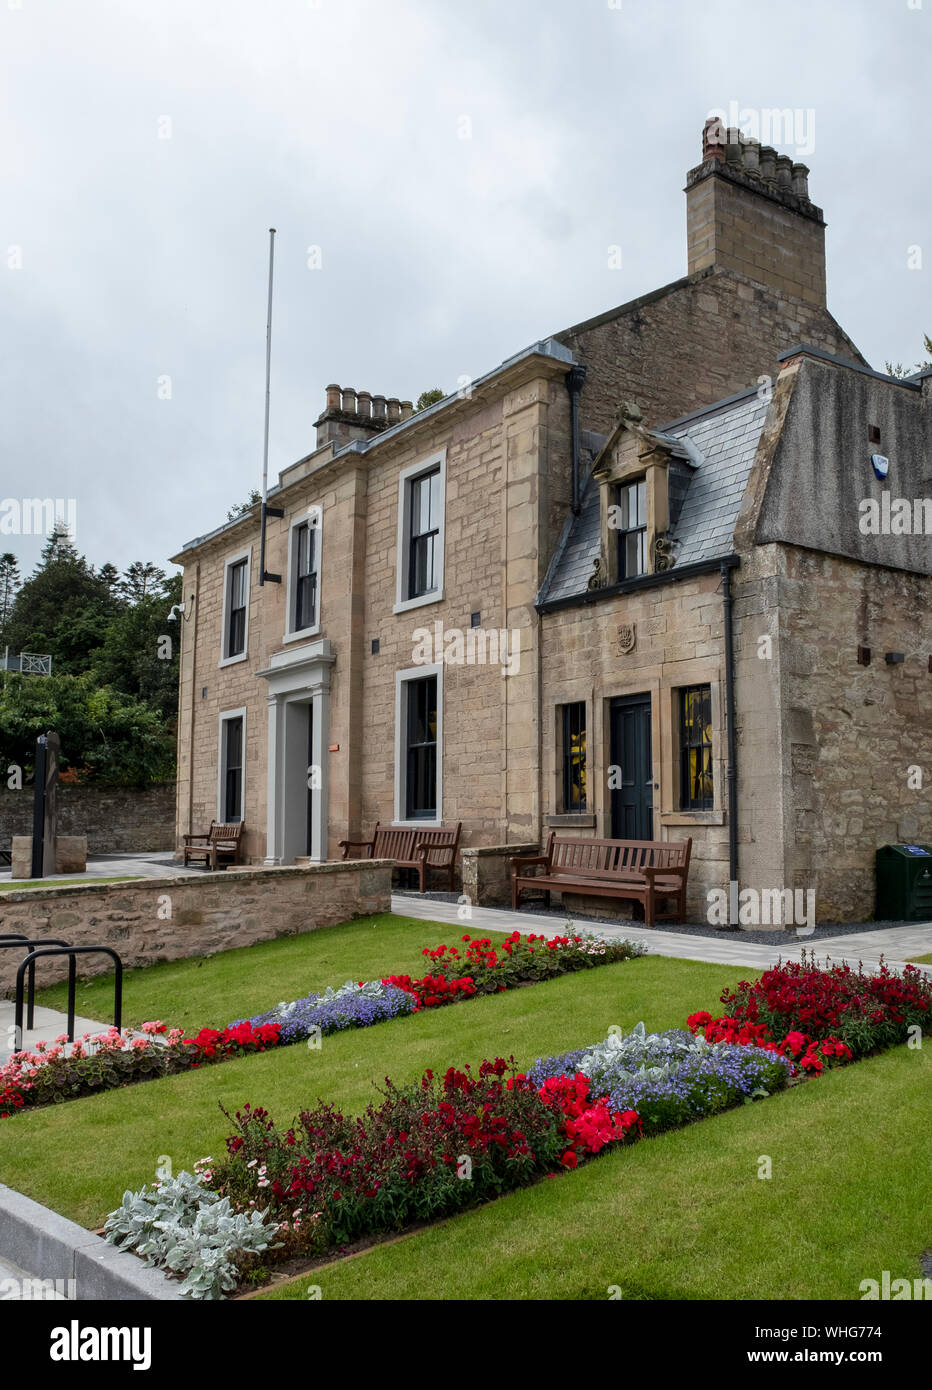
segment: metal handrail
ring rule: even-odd
[[[115,966],[114,989],[114,1018],[113,1027],[120,1031],[122,1016],[122,961],[116,951],[108,947],[100,945],[69,946],[59,945],[32,951],[19,965],[16,978],[15,1011],[14,1023],[16,1039],[22,1039],[24,980],[27,969],[34,965],[35,960],[42,957],[69,955],[68,996],[68,1024],[67,1041],[74,1042],[75,997],[76,991],[76,957],[80,954],[104,953],[111,957]]]
[[[0,935],[0,949],[27,944],[27,956],[32,947],[49,945],[65,947],[69,944],[58,938],[42,938],[32,939],[22,935],[9,933]],[[26,1029],[31,1030],[34,1026],[35,984],[35,968],[34,961],[30,968],[29,977],[28,1007]],[[17,1034],[16,1039],[17,1043],[21,1044],[22,1036]]]

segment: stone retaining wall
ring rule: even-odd
[[[373,913],[391,910],[391,860],[326,863],[303,868],[233,869],[211,873],[97,885],[90,883],[55,889],[0,893],[0,933],[58,937],[74,945],[102,944],[117,950],[126,968],[236,948],[282,936],[307,932]],[[0,992],[12,993],[20,950],[0,950]],[[39,961],[36,970],[40,985],[67,977],[66,958]],[[79,974],[100,974],[112,968],[107,956],[79,958]]]
[[[86,835],[89,853],[125,853],[173,850],[175,846],[175,782],[166,782],[143,788],[69,785],[61,782],[58,787],[58,835]],[[33,790],[31,785],[19,790],[8,789],[5,777],[0,785],[0,848],[9,849],[14,835],[31,835],[33,827]]]

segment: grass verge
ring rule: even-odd
[[[137,875],[126,875],[113,877],[87,877],[63,879],[48,879],[29,881],[0,882],[0,891],[39,891],[69,886],[95,886],[101,884],[138,880],[141,876]]]

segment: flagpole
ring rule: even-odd
[[[266,355],[265,411],[264,425],[263,465],[260,522],[260,546],[259,585],[264,585],[266,578],[272,579],[274,577],[266,574],[265,564],[266,546],[267,488],[269,440],[271,344],[274,250],[274,239],[277,229],[269,228],[269,256]]]

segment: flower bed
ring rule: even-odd
[[[932,980],[914,966],[906,965],[901,976],[882,963],[874,976],[842,964],[819,969],[814,954],[808,957],[804,951],[800,962],[779,963],[753,983],[743,982],[719,996],[728,1013],[716,1019],[705,1011],[692,1014],[687,1022],[693,1033],[701,1030],[708,1041],[729,1041],[790,1055],[803,1070],[817,1075],[829,1061],[861,1057],[907,1039],[912,1028],[926,1029],[932,1021]]]
[[[278,1026],[282,1045],[306,1039],[316,1032],[321,1036],[349,1028],[369,1026],[380,1021],[412,1013],[417,1010],[417,1002],[409,992],[386,981],[362,982],[349,981],[337,990],[329,989],[322,993],[311,993],[291,1003],[284,1003],[247,1021],[253,1027]]]
[[[59,1036],[51,1046],[40,1042],[34,1051],[16,1053],[0,1071],[0,1120],[28,1108],[73,1099],[144,1080],[175,1074],[204,1065],[263,1051],[280,1043],[278,1026],[255,1027],[246,1023],[220,1030],[202,1029],[193,1038],[184,1038],[182,1029],[169,1030],[161,1021],[142,1024],[146,1036],[133,1038],[129,1032],[112,1028],[99,1035],[85,1034],[69,1048],[66,1035]]]
[[[795,1070],[790,1059],[779,1054],[761,1051],[732,1042],[712,1043],[679,1029],[648,1035],[642,1022],[626,1037],[612,1032],[605,1041],[592,1047],[537,1061],[528,1074],[534,1084],[547,1086],[552,1080],[574,1074],[586,1077],[592,1089],[605,1097],[612,1111],[637,1111],[645,1135],[657,1133],[782,1089]]]
[[[230,1213],[263,1215],[264,1229],[274,1231],[276,1258],[317,1257],[354,1241],[450,1215],[576,1165],[603,1150],[775,1092],[785,1086],[795,1067],[789,1058],[734,1044],[712,1044],[678,1030],[650,1036],[641,1025],[630,1035],[537,1063],[526,1076],[502,1058],[482,1062],[477,1075],[450,1067],[440,1079],[428,1069],[418,1083],[398,1088],[386,1077],[380,1103],[370,1105],[362,1116],[349,1117],[325,1101],[302,1114],[282,1132],[266,1109],[247,1105],[233,1117],[225,1161],[211,1163],[210,1184],[213,1196],[227,1200]],[[114,1229],[124,1230],[125,1218],[113,1212]],[[127,1193],[124,1209],[136,1199]]]
[[[0,1120],[30,1107],[67,1100],[238,1056],[350,1028],[363,1027],[425,1009],[602,964],[631,959],[644,953],[645,947],[633,942],[610,942],[576,936],[526,937],[515,931],[502,946],[500,956],[488,937],[471,941],[466,951],[444,946],[422,952],[434,961],[434,970],[420,980],[401,975],[368,982],[347,981],[340,989],[310,994],[246,1020],[238,1020],[221,1030],[205,1028],[189,1039],[160,1023],[144,1023],[142,1038],[112,1028],[99,1035],[85,1034],[69,1051],[64,1034],[50,1047],[40,1043],[34,1051],[15,1054],[0,1070]]]
[[[467,933],[461,940],[464,950],[444,945],[422,951],[432,964],[432,973],[425,978],[429,981],[469,981],[475,994],[486,994],[604,964],[633,958],[645,954],[646,948],[640,943],[564,934],[551,937],[533,933],[523,936],[516,930],[497,947],[487,938],[473,938]]]

